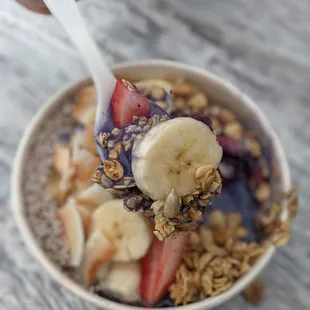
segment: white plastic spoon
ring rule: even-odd
[[[107,115],[107,111],[113,91],[115,86],[116,80],[111,71],[103,59],[97,45],[91,37],[76,4],[75,0],[44,0],[46,5],[54,16],[58,19],[77,48],[93,79],[96,88],[97,96],[97,106],[95,128],[95,137],[99,132],[101,127],[105,122]]]

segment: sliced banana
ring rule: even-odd
[[[106,290],[120,298],[121,300],[129,302],[140,300],[139,292],[139,288],[141,280],[141,270],[139,262],[128,262],[126,263],[114,263],[107,276],[103,282],[103,286]]]
[[[103,281],[107,276],[110,270],[113,263],[110,261],[107,262],[103,264],[102,265],[98,270],[96,273],[96,277],[99,282]]]
[[[84,254],[83,258],[82,267],[82,272],[84,283],[87,287],[88,286],[95,283],[98,277],[103,278],[108,274],[109,266],[109,262],[115,254],[115,248],[113,244],[101,231],[95,230],[90,236],[85,246]]]
[[[115,199],[105,203],[93,212],[92,217],[92,231],[99,230],[101,231],[112,241],[116,248],[116,253],[112,260],[119,262],[126,262],[139,259],[145,255],[151,243],[152,239],[150,228],[148,223],[142,215],[137,213],[127,212],[123,207],[123,201],[119,199]]]
[[[113,199],[113,195],[105,189],[100,185],[96,183],[94,183],[94,184],[87,188],[81,192],[76,196],[76,201],[80,204],[86,205],[86,206],[91,208],[94,209],[105,202]]]
[[[79,266],[82,260],[84,245],[84,231],[82,218],[78,209],[73,199],[69,199],[67,203],[58,211],[58,216],[61,221],[63,225],[64,232],[63,237],[65,245],[68,248],[70,255],[69,265],[75,267]]]
[[[134,150],[132,160],[132,169],[134,178],[139,189],[155,200],[164,200],[169,192],[174,189],[179,197],[193,193],[196,189],[195,173],[198,168],[207,165],[212,165],[216,168],[222,157],[222,148],[218,143],[215,135],[208,126],[201,122],[189,117],[181,117],[169,120],[154,127],[148,132]]]

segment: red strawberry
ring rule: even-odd
[[[183,253],[187,242],[187,236],[181,235],[174,239],[168,238],[163,241],[158,240],[155,236],[153,242],[147,254],[142,260],[142,278],[140,286],[140,293],[143,301],[146,306],[152,306],[158,302],[167,292],[169,285],[175,280],[176,272],[181,262]]]
[[[125,80],[117,80],[114,91],[112,95],[111,106],[112,104],[112,116],[113,122],[116,127],[121,128],[131,123],[133,116],[144,116],[149,117],[151,108],[150,104],[147,98],[140,93],[136,86]]]

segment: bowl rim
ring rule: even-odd
[[[24,242],[29,249],[31,254],[35,257],[52,278],[71,292],[83,299],[88,301],[99,307],[114,310],[124,309],[129,310],[141,310],[141,307],[131,306],[118,303],[109,300],[95,295],[72,280],[61,271],[47,256],[37,242],[24,213],[24,205],[22,189],[22,173],[24,169],[27,152],[31,144],[33,135],[42,121],[63,99],[91,81],[90,77],[86,77],[76,82],[70,83],[50,98],[46,102],[35,115],[28,126],[19,144],[13,167],[11,183],[11,207],[13,215]],[[116,71],[131,68],[150,68],[159,66],[163,69],[178,69],[190,73],[201,75],[215,83],[220,85],[239,97],[241,101],[249,107],[257,116],[262,125],[268,130],[279,159],[279,168],[282,172],[282,181],[284,189],[288,192],[291,187],[291,181],[289,168],[286,157],[279,138],[271,127],[266,117],[253,101],[253,100],[232,84],[207,70],[199,68],[195,66],[173,61],[163,60],[151,60],[129,61],[113,65],[111,70]],[[201,301],[186,305],[181,306],[177,306],[178,309],[187,310],[210,309],[227,301],[240,292],[255,279],[269,262],[275,253],[275,246],[269,246],[265,253],[261,256],[249,272],[235,282],[233,286],[227,291],[217,296],[207,298]]]

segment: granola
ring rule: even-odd
[[[183,79],[177,81],[176,82],[172,90],[173,94],[177,97],[189,97],[193,92],[193,87],[189,84],[183,81]]]
[[[226,136],[235,140],[239,140],[242,138],[243,130],[239,122],[235,121],[233,121],[228,123],[224,126],[223,131]]]
[[[208,103],[208,100],[204,93],[200,92],[197,93],[190,97],[188,101],[188,105],[193,109],[197,111],[206,107],[207,107]]]
[[[246,301],[252,304],[256,305],[261,303],[264,297],[264,292],[263,283],[261,279],[255,279],[244,291],[243,289],[242,295]]]
[[[124,175],[124,171],[122,166],[120,162],[116,160],[106,160],[103,165],[103,168],[104,172],[111,180],[116,181],[120,180]]]
[[[290,192],[285,195],[284,202],[287,206],[288,214],[287,218],[283,221],[282,214],[282,210],[280,205],[275,203],[268,209],[263,208],[258,212],[256,220],[259,228],[264,234],[266,239],[270,240],[273,245],[277,247],[280,247],[285,245],[289,242],[291,233],[291,227],[293,218],[297,215],[298,205],[297,190],[296,186],[292,188]]]
[[[96,169],[93,180],[101,184],[107,189],[116,189],[120,191],[127,191],[119,194],[125,201],[125,206],[127,210],[141,212],[155,219],[155,229],[154,233],[160,240],[171,236],[175,237],[179,233],[183,231],[190,230],[202,221],[203,210],[209,205],[212,199],[220,194],[222,187],[222,180],[218,171],[213,165],[206,165],[198,166],[196,170],[195,177],[196,189],[190,194],[182,197],[177,196],[175,189],[173,187],[162,201],[164,205],[161,211],[155,214],[151,207],[151,203],[146,203],[145,198],[139,188],[135,187],[135,183],[131,182],[130,186],[124,182],[124,178],[132,178],[133,175],[131,169],[122,164],[121,159],[131,163],[131,153],[136,147],[150,129],[162,122],[167,121],[170,117],[166,114],[161,115],[155,114],[149,118],[143,117],[133,117],[133,122],[121,130],[115,130],[115,127],[110,133],[104,132],[99,133],[97,137],[97,141],[107,156],[103,164]],[[193,94],[188,99],[192,108],[203,108],[207,106],[207,98],[203,93],[192,90]],[[161,104],[157,89],[154,93],[147,83],[146,90],[153,98],[157,99],[156,104]],[[132,199],[132,194],[140,195],[143,199]]]
[[[189,247],[183,257],[182,262],[177,272],[175,282],[169,287],[170,297],[176,305],[186,304],[220,294],[226,291],[241,277],[248,272],[270,243],[278,247],[287,244],[290,238],[292,219],[297,215],[298,207],[297,187],[284,195],[284,202],[287,206],[288,218],[283,220],[282,201],[273,202],[270,181],[270,169],[263,155],[263,150],[255,135],[243,128],[232,111],[213,104],[210,98],[190,85],[182,78],[174,84],[166,82],[161,86],[144,86],[144,93],[149,95],[161,109],[168,111],[172,109],[173,116],[182,116],[209,115],[212,129],[218,136],[225,153],[235,160],[232,164],[224,159],[218,172],[211,164],[200,167],[196,170],[197,187],[194,192],[183,197],[178,197],[173,188],[163,201],[154,201],[139,191],[132,176],[128,176],[120,161],[121,155],[135,148],[146,132],[159,123],[167,120],[168,116],[155,115],[149,119],[142,117],[134,117],[133,125],[127,126],[124,133],[119,128],[114,128],[109,132],[102,132],[97,137],[96,142],[107,151],[107,160],[102,164],[97,155],[96,146],[91,129],[94,123],[95,111],[95,93],[93,87],[87,87],[79,92],[72,114],[74,119],[84,128],[75,133],[67,143],[57,145],[54,150],[52,161],[53,168],[47,186],[49,192],[63,207],[71,196],[84,206],[78,206],[86,233],[89,233],[88,219],[95,206],[93,192],[87,192],[92,180],[104,186],[111,198],[116,196],[124,199],[124,206],[128,211],[141,212],[155,221],[154,235],[161,240],[169,236],[173,238],[179,233],[189,230]],[[196,231],[192,231],[202,220],[204,211],[214,197],[221,192],[222,184],[228,184],[239,178],[236,167],[244,158],[250,158],[251,162],[249,180],[253,195],[260,206],[256,221],[257,227],[264,237],[261,242],[244,242],[250,232],[242,225],[243,219],[241,214],[236,212],[225,214],[217,209],[208,214],[207,223]],[[261,281],[257,280],[241,293],[249,303],[258,304],[263,298],[263,289]],[[169,86],[172,91],[172,106],[167,102],[166,97]],[[272,171],[273,175],[279,174],[278,164],[274,163]]]
[[[170,296],[173,300],[176,306],[218,295],[226,291],[243,275],[248,272],[259,256],[265,252],[266,245],[255,242],[247,243],[241,240],[245,234],[241,237],[237,234],[227,233],[220,241],[213,237],[217,236],[219,226],[223,230],[244,231],[248,231],[241,225],[242,217],[239,213],[225,214],[217,210],[210,213],[208,225],[200,227],[199,232],[190,232],[189,239],[189,248],[184,254],[182,263],[178,270],[175,282],[171,284],[169,288]],[[191,282],[191,289],[188,291],[184,291],[184,287]]]

